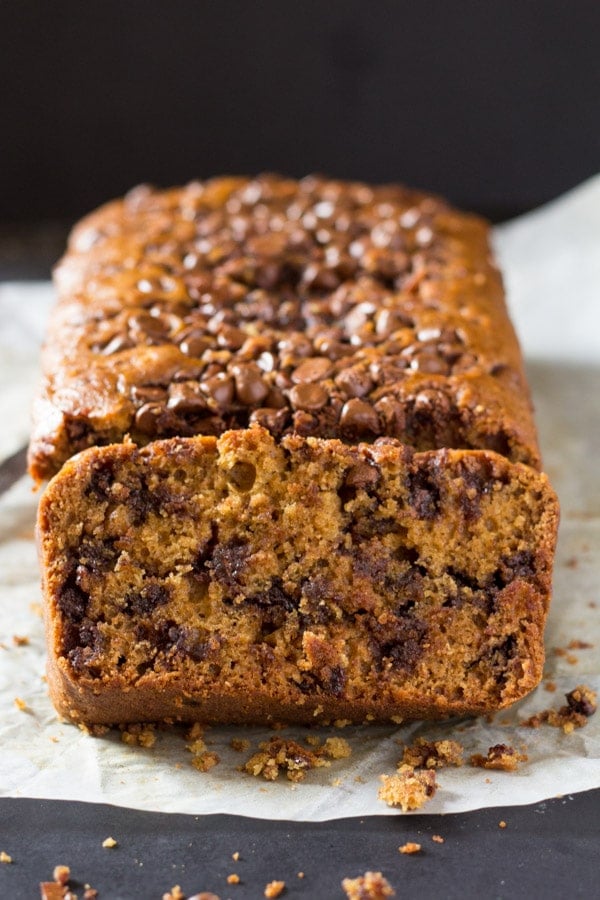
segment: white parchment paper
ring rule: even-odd
[[[273,819],[319,820],[370,814],[399,814],[376,799],[380,773],[393,774],[403,744],[421,735],[431,739],[450,737],[461,741],[467,753],[485,753],[492,744],[506,743],[526,752],[529,759],[513,774],[465,767],[440,771],[438,792],[422,811],[426,813],[458,812],[487,806],[523,804],[600,786],[600,711],[584,728],[568,734],[546,725],[535,731],[517,723],[541,709],[563,705],[565,693],[583,682],[600,692],[600,234],[600,176],[544,208],[496,229],[495,243],[506,278],[511,311],[525,351],[546,467],[563,505],[552,607],[548,625],[546,677],[557,685],[553,694],[541,686],[527,699],[491,722],[477,720],[396,727],[349,727],[345,729],[314,729],[322,738],[334,733],[349,740],[353,756],[312,772],[297,786],[282,778],[273,784],[242,773],[237,769],[271,732],[256,728],[213,728],[206,732],[207,749],[217,751],[221,763],[205,774],[193,768],[181,734],[160,732],[152,749],[124,745],[117,732],[94,738],[58,719],[48,699],[44,677],[45,655],[34,531],[37,497],[24,477],[0,501],[0,795],[97,801],[143,809],[199,814],[226,812]],[[38,375],[36,358],[53,292],[47,283],[0,284],[0,461],[27,441],[30,400]],[[241,754],[230,747],[232,737],[250,739],[252,750]],[[594,645],[558,655],[553,648],[566,648],[572,640]],[[303,741],[308,730],[294,727],[277,733]],[[30,639],[26,646],[14,643],[14,635]],[[25,701],[26,709],[19,709],[14,699]]]

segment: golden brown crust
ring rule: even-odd
[[[72,233],[68,252],[54,273],[59,300],[52,319],[43,357],[44,379],[35,407],[29,469],[36,480],[49,479],[72,454],[88,446],[120,441],[128,433],[139,444],[170,435],[217,434],[257,421],[278,437],[291,432],[354,442],[390,435],[421,450],[446,446],[495,450],[516,461],[539,466],[539,454],[519,348],[505,309],[501,279],[490,257],[487,225],[475,216],[457,212],[438,199],[396,186],[371,187],[310,177],[299,182],[274,176],[223,178],[162,192],[141,188],[89,215]]]
[[[49,681],[52,698],[62,715],[91,724],[164,719],[228,722],[301,722],[394,720],[485,713],[518,700],[540,681],[543,663],[543,629],[548,604],[557,517],[556,500],[543,474],[487,451],[441,450],[415,454],[393,440],[351,447],[338,441],[288,436],[277,442],[265,430],[255,427],[210,437],[158,441],[140,449],[131,443],[91,449],[72,458],[48,486],[40,504],[39,529],[49,645]]]

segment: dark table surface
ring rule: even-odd
[[[488,898],[512,900],[545,898],[600,898],[600,789],[527,806],[502,807],[450,815],[368,816],[361,819],[339,819],[321,823],[272,822],[227,815],[197,816],[151,813],[105,805],[36,799],[0,799],[0,849],[12,856],[13,864],[0,864],[0,900],[28,900],[39,896],[39,882],[51,879],[55,864],[70,865],[74,890],[81,899],[86,882],[98,890],[100,900],[158,900],[177,883],[187,895],[210,890],[222,899],[263,898],[265,885],[274,879],[287,882],[284,896],[322,900],[342,898],[341,879],[380,870],[395,888],[397,898]],[[51,263],[60,252],[66,229],[65,223],[50,223],[32,228],[0,228],[0,280],[48,277]],[[398,853],[398,847],[409,840],[422,844],[421,853],[410,856]],[[112,849],[102,848],[102,841],[110,835],[119,843]],[[239,875],[241,883],[229,885],[226,879],[231,872]],[[444,843],[433,842],[432,835],[442,835]]]

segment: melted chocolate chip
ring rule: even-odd
[[[430,520],[437,517],[440,507],[440,491],[434,462],[426,465],[422,464],[419,468],[409,474],[407,481],[409,496],[409,502],[418,518]]]
[[[374,657],[378,662],[379,667],[383,667],[387,661],[393,668],[409,670],[415,667],[423,652],[423,640],[427,633],[427,624],[409,614],[395,617],[391,621],[381,624],[371,616],[367,622],[371,637],[370,643]]]
[[[216,581],[223,585],[229,593],[239,593],[242,589],[242,580],[250,552],[248,544],[244,541],[235,539],[216,545],[212,555],[212,560],[208,567]]]
[[[67,578],[59,592],[58,591],[57,603],[59,610],[68,621],[78,623],[84,618],[89,600],[89,595],[78,586],[76,579],[76,573],[72,572]]]
[[[151,615],[155,609],[166,604],[170,598],[170,592],[167,586],[155,582],[148,583],[138,592],[131,592],[126,595],[125,601],[125,612],[132,616],[143,617]]]

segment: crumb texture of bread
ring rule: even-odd
[[[513,460],[539,466],[539,453],[520,350],[505,307],[502,280],[491,256],[486,222],[454,209],[438,198],[394,185],[376,187],[315,177],[293,180],[265,174],[256,178],[219,178],[165,191],[142,187],[92,213],[73,230],[66,255],[54,272],[58,299],[43,352],[43,382],[35,403],[29,462],[35,480],[49,479],[71,455],[87,447],[119,442],[128,434],[137,444],[168,436],[216,435],[257,422],[277,437],[290,433],[355,442],[390,436],[421,450],[449,447],[495,450]]]
[[[338,440],[289,435],[277,440],[259,425],[221,435],[159,440],[139,449],[132,442],[86,450],[66,463],[42,496],[38,519],[49,648],[49,686],[60,713],[88,725],[162,720],[220,722],[361,722],[483,714],[515,702],[539,683],[543,662],[543,629],[548,605],[557,517],[556,500],[544,474],[489,451],[436,450],[417,453],[393,440],[350,446]],[[433,753],[453,755],[453,748],[437,748]]]

